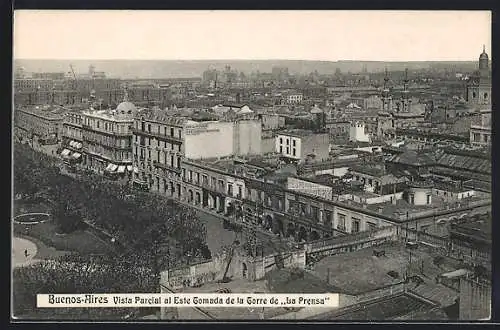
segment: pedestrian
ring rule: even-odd
[[[24,252],[25,257],[27,258],[28,256],[28,251],[29,250],[25,249]]]

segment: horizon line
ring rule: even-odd
[[[103,59],[95,58],[13,58],[14,61],[18,60],[56,61],[180,61],[184,62],[193,61],[212,61],[216,62],[233,61],[245,61],[249,62],[254,61],[254,62],[263,61],[296,61],[319,62],[331,63],[340,62],[383,62],[404,63],[427,62],[477,62],[477,59],[463,60],[465,59],[445,59],[441,60],[437,59],[423,60],[375,60],[353,59],[326,60],[312,59],[276,59],[272,58],[266,59],[194,59],[150,59],[122,58]],[[491,58],[488,60],[492,61]]]

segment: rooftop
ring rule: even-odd
[[[400,294],[395,296],[385,297],[372,302],[365,303],[342,312],[336,311],[325,313],[309,318],[315,320],[341,320],[374,321],[385,321],[399,319],[403,316],[403,319],[434,320],[434,318],[429,318],[431,311],[435,310],[435,306],[407,294]],[[448,318],[442,313],[438,313],[440,317],[436,320],[447,320]]]
[[[303,137],[318,134],[310,130],[302,129],[287,129],[289,130],[284,130],[279,132],[279,135],[293,136],[296,137]],[[319,133],[323,135],[327,133]]]
[[[455,270],[457,265],[446,263],[438,267],[433,262],[434,255],[432,251],[428,251],[423,248],[411,251],[412,258],[412,264],[409,263],[410,252],[403,243],[393,242],[377,246],[377,250],[385,250],[385,256],[377,257],[373,255],[373,248],[368,248],[349,253],[345,253],[327,257],[322,259],[313,266],[312,273],[319,278],[326,278],[329,271],[330,284],[349,294],[356,295],[367,292],[393,284],[400,283],[405,272],[409,269],[410,273],[424,262],[424,276],[427,285],[435,284],[434,279],[437,275]],[[399,278],[394,278],[387,274],[391,271],[399,273]]]
[[[491,214],[485,214],[481,215],[478,215],[473,218],[463,219],[460,223],[456,223],[452,224],[450,231],[452,233],[468,236],[472,236],[486,241],[491,244],[492,236],[492,219]]]
[[[59,107],[49,106],[40,107],[36,106],[38,107],[28,108],[17,108],[16,110],[32,114],[36,116],[43,117],[49,119],[63,119],[64,114],[67,112],[64,108]]]
[[[427,166],[435,164],[436,162],[434,154],[424,153],[414,150],[404,150],[404,153],[394,155],[387,159],[388,162],[398,163],[401,164],[415,166]]]

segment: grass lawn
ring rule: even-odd
[[[15,224],[14,227],[15,234],[26,237],[35,239],[44,243],[48,247],[52,247],[59,251],[68,251],[77,252],[81,254],[101,254],[109,251],[109,247],[99,239],[88,231],[86,230],[79,230],[65,235],[56,234],[56,225],[52,222],[46,222],[32,225],[27,225]]]

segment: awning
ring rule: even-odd
[[[73,153],[72,157],[76,159],[80,157],[82,155],[80,153],[76,152],[74,153]]]
[[[70,141],[69,144],[71,147],[75,147],[75,141]]]
[[[112,164],[110,165],[112,165],[110,169],[110,171],[116,171],[116,170],[118,167],[118,165]]]
[[[68,156],[70,154],[70,150],[66,149],[64,149],[61,154],[63,156]]]
[[[82,143],[78,142],[77,144],[76,142],[76,148],[80,149],[81,147],[82,149]]]
[[[109,163],[105,170],[108,171],[110,171],[113,165],[112,163]]]
[[[469,273],[469,271],[465,269],[459,269],[454,271],[446,273],[439,275],[442,277],[449,278],[453,278],[463,276]]]
[[[133,166],[131,165],[127,165],[127,170],[130,172],[134,171],[133,170]]]
[[[124,173],[125,171],[125,169],[126,167],[122,165],[120,166],[118,166],[118,171],[116,172],[120,173]]]

